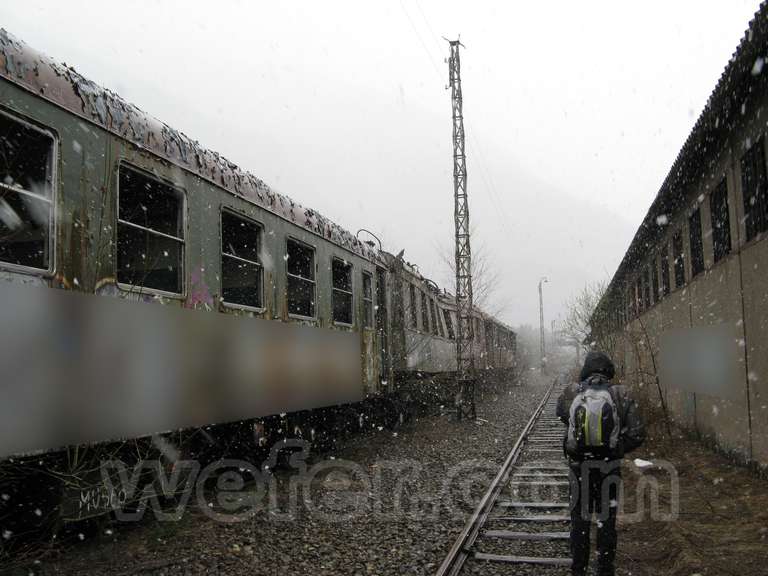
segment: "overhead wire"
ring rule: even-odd
[[[468,133],[472,150],[477,152],[478,170],[479,174],[485,185],[484,189],[487,194],[496,214],[500,220],[501,227],[505,233],[509,232],[506,225],[506,214],[499,194],[496,188],[486,164],[483,151],[478,141],[471,130]],[[406,8],[402,0],[400,0],[400,5],[408,20],[413,31],[439,79],[443,81],[444,77],[440,72],[433,56],[423,39],[421,34]],[[413,0],[439,52],[440,44],[439,40],[418,0]]]
[[[444,78],[440,73],[439,69],[433,58],[431,53],[423,40],[421,35],[407,10],[406,9],[403,0],[400,0],[400,5],[408,20],[423,49],[427,55],[430,62],[435,72],[438,76],[438,78]]]

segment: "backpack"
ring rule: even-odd
[[[618,447],[621,428],[619,413],[615,399],[606,380],[593,377],[579,384],[578,392],[570,405],[568,428],[565,446],[566,452],[577,459],[608,457],[616,453]]]

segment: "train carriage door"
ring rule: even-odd
[[[375,313],[376,331],[379,348],[380,359],[379,366],[380,388],[381,392],[387,392],[391,390],[391,383],[389,383],[389,367],[387,315],[387,305],[386,288],[387,274],[384,268],[376,267],[376,309]]]

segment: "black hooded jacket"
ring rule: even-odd
[[[645,428],[636,402],[630,396],[625,386],[616,384],[612,380],[615,374],[615,367],[608,355],[602,352],[588,352],[580,376],[580,383],[571,383],[559,396],[557,404],[557,416],[568,426],[570,408],[573,401],[579,392],[581,385],[592,378],[599,380],[600,384],[608,386],[616,404],[619,415],[621,426],[618,450],[611,456],[617,459],[640,446],[645,438]]]

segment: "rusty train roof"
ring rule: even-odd
[[[660,234],[665,234],[656,223],[659,216],[675,213],[684,203],[690,185],[698,180],[705,169],[711,169],[716,156],[729,139],[732,126],[741,122],[742,106],[746,100],[763,90],[768,83],[768,75],[763,69],[763,62],[768,67],[766,48],[768,41],[768,2],[763,1],[720,77],[703,110],[678,154],[612,279],[598,308],[602,310],[613,299],[619,299],[626,277],[631,274],[637,263],[643,261]],[[755,66],[761,58],[759,71]]]
[[[148,114],[111,91],[101,87],[76,72],[74,68],[63,65],[38,52],[0,27],[0,76],[140,147],[276,214],[342,247],[371,260],[376,258],[375,251],[344,229],[312,209],[304,207],[285,196],[274,191],[259,178],[243,170],[217,153],[202,147],[199,143]]]

